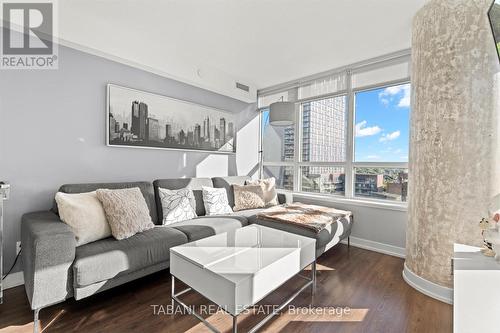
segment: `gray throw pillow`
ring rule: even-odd
[[[97,195],[103,206],[107,220],[110,226],[112,235],[119,240],[128,238],[140,232],[153,228],[154,225],[149,214],[149,209],[140,189],[135,188],[111,190],[107,189],[100,189],[96,191]]]

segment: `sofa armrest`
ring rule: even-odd
[[[293,196],[291,192],[278,192],[277,195],[279,204],[288,204],[293,202]]]
[[[37,309],[63,301],[73,295],[72,270],[72,265],[75,258],[76,240],[71,228],[60,220],[56,214],[50,211],[44,211],[25,214],[22,218],[21,227],[22,263],[26,292],[32,309]]]

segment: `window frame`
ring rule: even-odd
[[[264,111],[268,110],[268,106],[259,109],[260,130],[259,135],[259,146],[260,160],[259,174],[262,178],[264,166],[288,166],[293,167],[294,178],[293,191],[288,191],[280,188],[279,191],[290,192],[302,197],[311,197],[331,201],[350,203],[356,203],[362,205],[380,207],[398,210],[406,210],[408,205],[407,202],[395,201],[358,196],[355,195],[355,169],[364,167],[379,168],[408,169],[408,162],[356,162],[355,159],[355,99],[357,93],[406,84],[411,84],[411,80],[409,77],[401,79],[382,82],[353,88],[352,85],[352,70],[346,70],[346,89],[332,93],[301,99],[294,101],[295,105],[295,119],[299,119],[294,124],[295,137],[294,138],[294,160],[285,162],[267,162],[263,161],[263,139],[262,116]],[[343,162],[306,162],[302,161],[302,104],[305,103],[329,98],[342,97],[344,95],[346,99],[346,114],[347,118],[346,139],[346,160]],[[337,194],[310,192],[302,191],[301,176],[301,167],[305,166],[318,166],[339,167],[344,168],[345,176],[345,182],[344,195]]]

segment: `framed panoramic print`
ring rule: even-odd
[[[110,146],[125,147],[192,150],[225,153],[235,153],[236,149],[235,142],[236,138],[235,115],[229,112],[193,103],[112,84],[107,84],[107,144]]]
[[[491,6],[488,13],[495,43],[496,44],[497,52],[499,60],[500,62],[500,0],[495,0]]]

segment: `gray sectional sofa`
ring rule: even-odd
[[[332,225],[333,230],[327,229],[318,234],[301,228],[258,219],[256,215],[260,209],[241,211],[221,216],[206,216],[201,191],[201,186],[209,186],[227,189],[230,206],[235,205],[231,184],[244,184],[248,177],[232,177],[161,179],[151,182],[134,182],[62,185],[58,191],[69,193],[79,193],[92,191],[101,188],[113,189],[139,187],[147,203],[152,221],[159,226],[123,240],[117,240],[111,237],[77,247],[71,228],[60,220],[55,202],[51,210],[24,214],[22,221],[21,235],[22,247],[22,262],[26,292],[36,320],[40,309],[73,297],[78,300],[169,267],[169,251],[171,247],[245,226],[250,223],[256,223],[315,238],[317,242],[317,257],[350,234],[351,226],[347,220]],[[197,218],[161,227],[163,213],[158,194],[158,187],[170,189],[191,188],[195,196]],[[284,203],[284,195],[278,195],[279,203]]]

